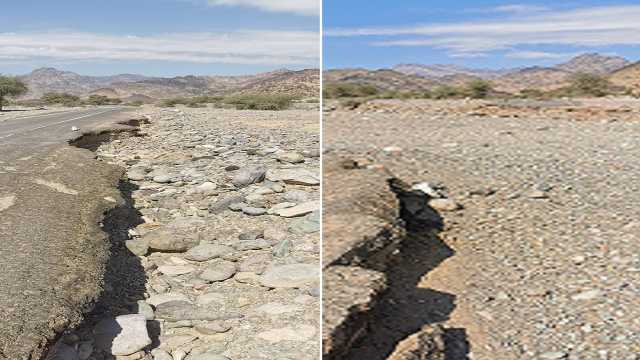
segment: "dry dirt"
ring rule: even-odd
[[[444,228],[427,242],[425,237],[404,240],[396,262],[388,273],[390,289],[377,307],[367,338],[353,344],[348,358],[386,359],[400,341],[416,333],[427,323],[442,323],[455,341],[447,359],[511,360],[516,359],[637,359],[640,352],[640,256],[638,210],[639,193],[637,153],[640,149],[640,104],[630,99],[581,100],[544,102],[528,101],[501,103],[482,101],[375,101],[354,111],[327,111],[323,121],[325,156],[358,158],[376,167],[381,167],[410,184],[428,182],[462,207],[454,211],[438,211],[444,220]],[[325,186],[331,186],[331,177],[324,176]]]

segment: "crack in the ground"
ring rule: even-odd
[[[366,327],[354,336],[355,340],[349,343],[349,349],[345,356],[333,355],[324,358],[331,358],[349,360],[365,359],[376,360],[468,360],[470,347],[465,328],[444,328],[439,324],[447,320],[455,307],[456,296],[448,293],[420,287],[421,280],[448,258],[456,253],[443,241],[439,234],[444,229],[444,221],[438,212],[428,205],[429,196],[420,191],[413,190],[399,179],[389,179],[389,186],[399,199],[400,217],[397,222],[407,231],[393,250],[395,256],[386,256],[381,267],[380,257],[376,255],[377,260],[373,262],[366,260],[354,265],[381,272],[386,279],[387,287],[385,291],[380,292],[368,314],[360,314],[366,318]]]
[[[131,312],[127,308],[131,303],[144,298],[146,279],[145,271],[138,257],[130,255],[125,245],[125,241],[129,238],[128,231],[143,223],[142,215],[134,206],[132,194],[139,187],[122,178],[117,186],[122,199],[113,199],[118,204],[105,213],[99,225],[102,231],[107,234],[108,246],[108,258],[105,262],[105,272],[101,281],[102,292],[92,301],[86,304],[82,311],[85,316],[83,322],[73,328],[78,329],[90,329],[101,318],[114,312]],[[78,137],[69,141],[69,145],[95,152],[101,145],[122,137],[139,136],[139,124],[150,122],[145,118],[138,118],[120,122],[111,127],[83,133]],[[57,335],[49,344],[43,356],[43,360],[54,360],[65,359],[65,348],[78,343],[78,336],[68,329]]]

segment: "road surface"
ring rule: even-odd
[[[120,199],[116,186],[122,174],[119,168],[95,160],[92,152],[67,145],[69,140],[80,134],[70,130],[74,126],[84,130],[126,119],[126,109],[119,107],[103,107],[0,120],[0,276],[0,359],[37,359],[42,355],[43,348],[56,333],[81,320],[82,307],[95,298],[100,290],[100,283],[108,253],[107,237],[98,226],[105,212],[114,207]]]
[[[126,108],[120,107],[100,107],[87,109],[76,109],[48,114],[27,116],[3,120],[0,116],[0,161],[10,161],[25,156],[30,156],[35,149],[58,144],[62,144],[78,134],[70,129],[75,126],[81,130],[110,122],[118,115],[123,113]]]

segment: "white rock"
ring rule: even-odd
[[[10,195],[6,196],[0,197],[0,211],[3,211],[9,208],[15,204],[16,196],[14,195]]]
[[[207,305],[213,303],[225,304],[225,297],[223,294],[219,293],[212,292],[210,293],[206,293],[201,295],[196,299],[196,303],[199,305]]]
[[[216,194],[217,185],[214,183],[210,182],[206,182],[197,186],[194,191],[197,193],[203,194],[208,196]]]
[[[306,202],[295,206],[282,209],[275,211],[276,214],[282,217],[288,218],[302,216],[310,213],[320,208],[320,204],[319,201],[309,201],[311,202]]]
[[[156,306],[160,304],[172,301],[189,301],[188,297],[184,294],[180,293],[166,293],[164,294],[160,294],[154,295],[148,298],[146,302],[151,305]]]
[[[576,301],[585,300],[590,300],[600,296],[602,292],[601,291],[597,289],[592,289],[594,290],[587,290],[572,296],[572,299]]]
[[[310,264],[290,264],[286,265],[280,265],[267,270],[260,278],[260,284],[266,287],[277,288],[298,288],[320,281],[320,273],[319,266]]]
[[[278,303],[268,303],[258,307],[256,311],[266,313],[270,315],[277,315],[294,312],[297,312],[301,310],[300,306],[293,305],[289,305]]]
[[[235,263],[227,261],[223,261],[216,264],[211,265],[200,274],[200,278],[207,281],[212,282],[223,281],[232,277],[236,273],[237,269]]]
[[[441,211],[454,211],[460,209],[460,205],[453,200],[451,199],[431,199],[428,203],[433,209]]]
[[[276,343],[284,341],[306,341],[310,340],[315,336],[316,332],[315,327],[308,325],[301,325],[295,328],[291,327],[286,327],[278,329],[273,329],[263,332],[257,334],[258,337],[272,343]]]
[[[187,274],[192,272],[196,269],[194,267],[185,265],[164,265],[158,267],[158,271],[166,275],[173,276],[177,276]]]
[[[151,344],[151,340],[147,331],[145,316],[140,314],[132,314],[130,315],[122,315],[115,318],[108,318],[101,321],[95,326],[94,331],[96,345],[113,355],[129,355],[137,352]]]
[[[415,184],[412,186],[412,190],[417,190],[422,192],[428,195],[433,198],[440,198],[441,194],[430,185],[430,184],[426,182],[422,182],[420,183]]]

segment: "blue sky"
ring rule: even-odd
[[[0,12],[0,74],[22,74],[44,65],[91,75],[103,75],[119,73],[138,73],[157,76],[169,76],[191,74],[246,74],[282,68],[300,69],[319,66],[319,6],[317,0],[68,0],[62,1],[40,0],[7,1]]]
[[[637,1],[593,1],[573,0],[552,2],[546,1],[479,1],[475,0],[435,1],[413,0],[398,1],[378,0],[323,0],[323,65],[325,69],[351,67],[382,68],[401,63],[441,64],[450,63],[464,66],[494,69],[560,63],[584,52],[596,52],[619,55],[634,61],[640,60],[640,5]]]

